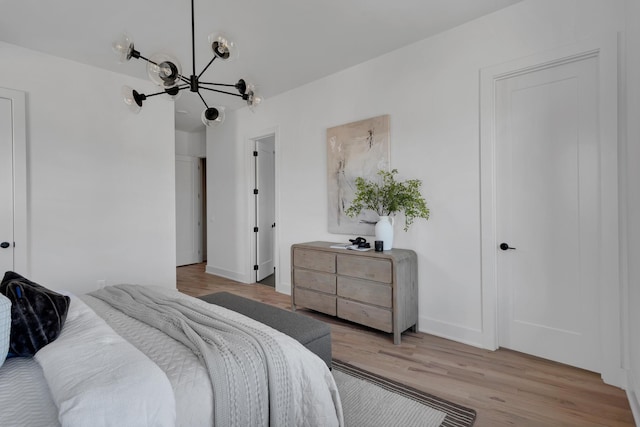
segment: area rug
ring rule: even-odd
[[[341,397],[346,427],[381,427],[398,426],[409,427],[413,426],[436,427],[467,427],[473,425],[476,415],[475,410],[456,404],[363,370],[354,366],[334,359],[332,365],[332,372],[337,384]]]

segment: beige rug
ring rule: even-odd
[[[467,427],[473,425],[476,415],[475,410],[467,408],[387,379],[334,359],[332,366],[332,372],[338,386],[342,402],[346,427],[386,427],[397,426],[410,427],[414,426],[435,427]]]

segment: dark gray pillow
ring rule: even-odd
[[[70,298],[57,293],[29,280],[14,272],[7,271],[0,285],[0,293],[6,296],[12,302],[11,311],[10,356],[31,356],[44,346],[57,338],[60,333],[65,322],[70,302]]]

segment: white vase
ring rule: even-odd
[[[394,222],[394,218],[387,216],[380,216],[379,220],[375,226],[375,240],[379,240],[383,241],[383,250],[388,250],[392,249],[393,243],[394,232],[393,228]]]

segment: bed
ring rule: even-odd
[[[209,426],[213,425],[236,426],[337,426],[343,424],[341,403],[334,379],[324,362],[291,337],[233,311],[167,289],[129,285],[118,285],[80,296],[70,295],[71,301],[65,324],[58,338],[38,351],[33,358],[8,358],[0,368],[0,426]]]

